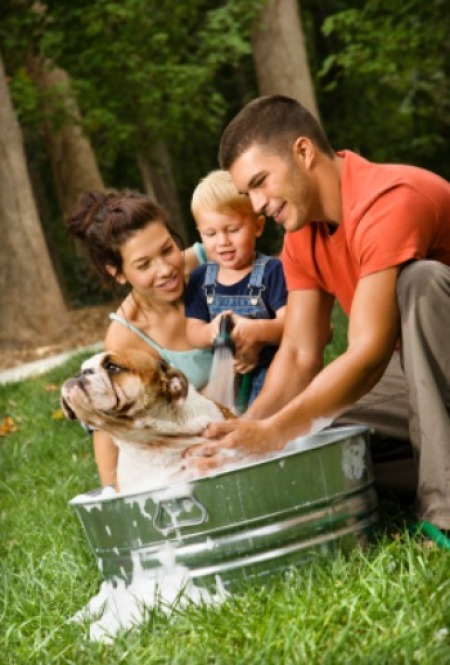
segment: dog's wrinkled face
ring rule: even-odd
[[[61,406],[67,418],[77,419],[94,427],[102,428],[110,422],[130,427],[150,406],[153,412],[163,411],[174,407],[185,399],[188,391],[188,382],[184,374],[171,367],[155,352],[146,353],[134,350],[130,353],[106,352],[100,353],[87,360],[81,367],[81,372],[75,377],[68,379],[62,386]]]

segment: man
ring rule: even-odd
[[[247,454],[282,448],[291,439],[318,430],[345,416],[346,420],[369,422],[386,435],[411,440],[418,472],[417,505],[419,519],[445,530],[450,530],[450,184],[435,174],[411,166],[374,164],[349,151],[334,153],[316,120],[296,101],[279,95],[252,100],[229,124],[222,137],[219,155],[221,167],[229,170],[239,191],[249,196],[256,213],[271,217],[286,230],[282,257],[289,293],[283,339],[259,397],[242,419],[208,426],[207,437],[215,440],[189,454],[203,456],[196,465],[212,469],[215,454],[224,448],[244,449]],[[323,350],[329,338],[330,318],[335,296],[349,316],[348,350],[323,368]]]

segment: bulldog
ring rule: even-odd
[[[208,423],[235,417],[230,410],[200,394],[188,381],[183,373],[173,368],[153,350],[146,353],[135,349],[127,352],[101,352],[84,362],[78,375],[65,381],[61,393],[61,407],[66,417],[71,420],[78,420],[91,428],[108,432],[119,449],[117,472],[117,490],[128,493],[155,489],[183,479],[183,453],[189,447],[205,441],[200,435]]]

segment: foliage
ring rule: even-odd
[[[336,93],[341,102],[340,112],[345,105],[343,123],[347,123],[347,138],[353,147],[378,161],[401,161],[424,166],[448,176],[450,172],[444,156],[447,152],[450,123],[450,95],[449,66],[450,44],[446,22],[441,20],[445,12],[443,0],[395,2],[384,0],[371,0],[361,6],[349,8],[327,16],[322,26],[324,37],[333,39],[333,49],[324,59],[318,75],[325,99],[332,100]]]
[[[448,553],[409,538],[405,523],[407,512],[389,498],[380,503],[384,519],[376,539],[369,549],[356,549],[349,555],[320,560],[278,576],[263,585],[248,585],[220,606],[194,606],[175,611],[171,618],[154,611],[142,627],[121,635],[110,645],[88,642],[84,627],[68,621],[98,591],[101,580],[85,537],[67,500],[97,484],[91,442],[79,425],[61,419],[58,405],[60,382],[77,371],[81,356],[47,375],[0,388],[1,412],[9,419],[0,443],[1,491],[1,553],[2,583],[0,587],[0,651],[4,665],[55,663],[67,664],[110,663],[162,664],[297,663],[347,665],[417,662],[426,665],[450,661],[450,594]]]
[[[249,32],[252,19],[263,0],[229,0],[221,5],[205,0],[191,0],[187,3],[174,3],[168,0],[153,2],[146,0],[99,0],[93,4],[87,0],[70,3],[49,0],[38,11],[26,10],[21,15],[33,24],[31,49],[69,72],[82,110],[85,129],[92,138],[103,161],[111,164],[122,149],[132,153],[139,147],[162,137],[176,141],[185,141],[196,123],[201,123],[204,132],[216,132],[224,110],[224,99],[217,79],[223,66],[238,67],[242,58],[251,54]],[[8,41],[16,52],[24,36],[14,13],[7,23],[15,28],[16,42],[11,34]],[[28,93],[23,76],[18,76],[16,101],[24,112]],[[18,67],[17,75],[24,71]]]
[[[49,0],[44,3],[31,3],[27,0],[5,0],[0,21],[0,36],[16,110],[27,137],[28,151],[43,184],[41,201],[47,198],[50,214],[40,206],[45,231],[65,275],[72,299],[85,299],[90,288],[86,273],[71,265],[79,259],[67,253],[57,229],[62,223],[53,194],[49,166],[37,137],[44,110],[29,73],[30,54],[40,54],[68,70],[82,115],[83,126],[93,145],[107,186],[143,188],[136,160],[137,149],[151,156],[152,146],[161,139],[167,143],[191,241],[198,239],[189,210],[191,192],[200,178],[217,165],[217,148],[222,128],[244,103],[257,95],[250,40],[252,22],[265,0],[190,0],[181,3],[168,0]],[[448,151],[450,114],[449,73],[449,43],[444,0],[407,0],[367,0],[302,0],[300,7],[311,69],[324,127],[335,149],[350,148],[375,161],[414,163],[449,177]],[[270,222],[260,244],[263,251],[278,252],[282,240]],[[61,109],[53,108],[53,122],[62,122]]]

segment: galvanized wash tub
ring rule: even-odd
[[[136,565],[151,576],[161,570],[162,552],[169,546],[174,554],[176,563],[188,569],[191,579],[200,587],[213,588],[219,576],[225,588],[234,589],[245,580],[260,578],[335,551],[349,551],[367,538],[377,520],[377,501],[369,450],[369,431],[365,426],[333,428],[292,441],[280,455],[192,481],[149,492],[104,497],[99,489],[76,497],[70,502],[80,519],[100,571],[106,580],[121,579],[131,581]]]

